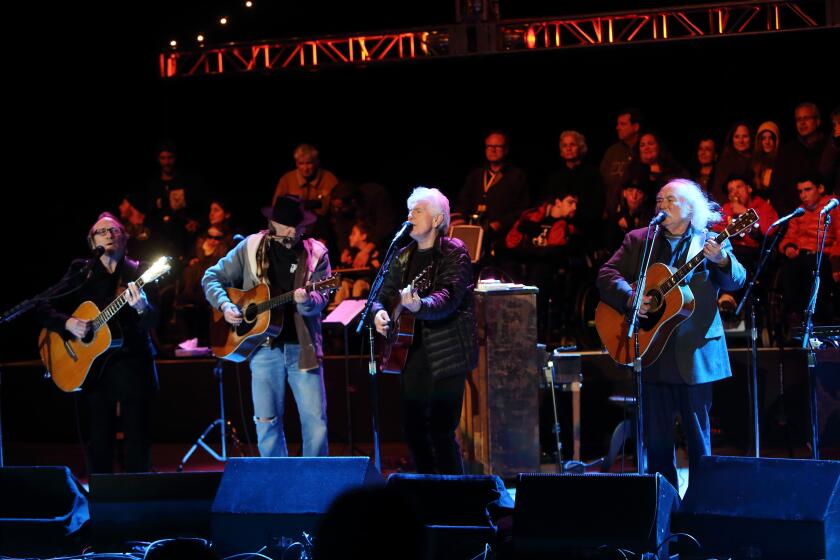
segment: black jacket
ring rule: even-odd
[[[469,254],[463,242],[455,238],[439,237],[434,248],[432,283],[428,294],[421,298],[421,308],[414,315],[418,320],[423,348],[427,356],[431,374],[437,379],[466,373],[476,367],[478,358],[478,345],[473,293],[474,276]],[[407,277],[409,260],[417,245],[413,242],[397,254],[384,281],[378,302],[374,303],[373,314],[381,309],[392,310],[399,297],[400,290],[410,282]]]

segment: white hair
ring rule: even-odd
[[[412,192],[407,201],[407,207],[409,211],[420,202],[426,202],[433,216],[441,215],[443,219],[437,227],[439,234],[444,235],[448,232],[450,221],[450,205],[448,199],[441,191],[436,188],[429,188],[418,185]]]
[[[579,157],[582,158],[588,153],[588,147],[586,141],[585,136],[579,132],[574,130],[566,130],[560,133],[559,142],[562,147],[562,141],[564,136],[571,136],[578,147]]]
[[[678,178],[669,181],[661,188],[671,187],[676,189],[678,194],[691,208],[691,224],[695,230],[701,231],[712,225],[722,221],[722,217],[719,204],[708,198],[708,197],[697,183],[688,179]]]

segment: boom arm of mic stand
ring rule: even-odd
[[[370,310],[373,304],[378,298],[381,291],[384,280],[389,270],[393,260],[396,255],[396,243],[397,239],[395,238],[390,245],[382,262],[382,265],[372,283],[366,303],[361,314],[359,322],[356,329],[356,333],[359,334],[367,323]]]
[[[770,256],[782,237],[788,226],[789,222],[785,222],[779,227],[775,231],[769,246],[765,247],[767,239],[766,235],[762,243],[762,247],[761,256],[757,266],[745,292],[734,313],[736,316],[740,314],[745,304],[751,295],[758,278],[763,271]]]

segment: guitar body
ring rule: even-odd
[[[661,263],[655,263],[648,268],[646,282],[647,286],[646,295],[652,295],[654,300],[658,305],[649,311],[647,319],[639,318],[639,347],[643,367],[647,367],[657,360],[674,330],[693,313],[695,305],[694,297],[688,286],[677,285],[663,296],[657,288],[673,274],[675,269]],[[603,302],[599,302],[595,314],[595,325],[602,342],[610,356],[619,364],[631,366],[634,358],[634,338],[628,338],[629,324],[626,314]],[[631,287],[636,288],[635,282]]]
[[[106,324],[90,335],[82,340],[72,338],[65,340],[58,332],[42,329],[38,341],[39,351],[42,361],[54,382],[62,391],[69,392],[78,390],[84,382],[95,359],[111,348],[119,347],[122,342],[120,338],[113,338],[110,330]],[[100,312],[98,308],[93,302],[85,301],[71,314],[75,317],[87,321],[95,319]]]
[[[413,341],[415,329],[415,319],[414,315],[402,309],[398,306],[399,311],[395,312],[394,327],[389,334],[383,347],[381,362],[381,372],[386,373],[399,374],[404,368],[407,361],[409,349]]]
[[[234,327],[225,321],[223,313],[218,310],[213,310],[213,318],[210,328],[210,342],[213,353],[216,357],[235,362],[241,362],[247,360],[267,338],[273,338],[281,332],[283,316],[282,309],[277,313],[264,312],[259,314],[256,310],[256,306],[270,299],[269,287],[265,284],[259,284],[246,291],[234,288],[227,288],[227,294],[231,301],[240,308],[243,315],[243,322],[238,326]]]

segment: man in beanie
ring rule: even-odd
[[[244,320],[241,311],[227,296],[226,288],[235,287],[248,290],[260,283],[269,284],[273,296],[294,290],[293,301],[271,312],[283,315],[283,328],[277,337],[267,340],[250,358],[255,422],[260,453],[264,457],[283,457],[288,455],[283,427],[284,401],[287,383],[291,388],[300,416],[304,456],[328,456],[326,402],[322,365],[321,313],[328,303],[328,296],[316,290],[307,292],[303,287],[306,283],[323,280],[331,274],[327,247],[315,239],[302,239],[303,230],[315,220],[315,215],[307,211],[297,197],[283,196],[276,199],[273,207],[262,211],[269,221],[268,229],[249,236],[205,272],[202,283],[207,299],[212,307],[221,311],[229,324],[238,325]],[[279,318],[275,317],[271,322],[276,324]]]

